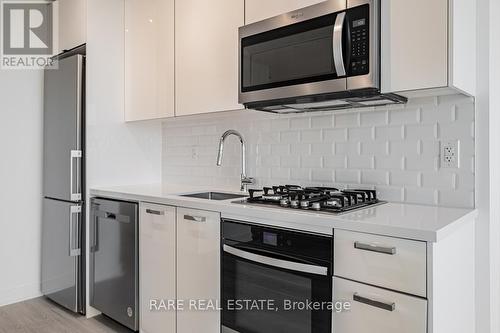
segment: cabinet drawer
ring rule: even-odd
[[[333,314],[333,333],[343,333],[350,332],[363,333],[367,332],[386,333],[425,333],[427,325],[427,301],[423,299],[366,285],[336,277],[334,280],[334,299],[340,301],[349,301],[352,308],[348,311]]]
[[[334,231],[334,275],[415,295],[426,297],[426,243],[417,241],[339,230]]]

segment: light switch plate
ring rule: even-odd
[[[460,140],[446,140],[441,142],[440,157],[440,162],[441,168],[460,168]]]

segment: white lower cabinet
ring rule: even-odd
[[[423,297],[427,297],[427,275],[426,268],[427,260],[426,243],[418,241],[362,233],[336,229],[334,237],[334,251],[335,255],[334,266],[335,275],[361,282],[407,293]]]
[[[175,300],[176,294],[175,268],[176,252],[176,207],[142,203],[140,203],[139,243],[140,249],[139,253],[140,259],[139,263],[140,279],[140,332],[147,333],[174,333],[176,329],[176,310],[165,310],[161,305],[163,299],[166,305],[169,300]]]
[[[220,312],[211,308],[220,300],[220,213],[190,209],[177,208],[177,299],[184,302],[184,310],[177,312],[177,333],[220,333]]]
[[[352,308],[348,311],[333,314],[333,333],[422,333],[426,333],[427,329],[427,300],[347,280],[336,277],[334,279],[334,297],[335,301],[349,301]]]

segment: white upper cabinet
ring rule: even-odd
[[[473,0],[381,0],[381,56],[382,60],[381,83],[381,92],[402,92],[434,89],[441,88],[453,88],[470,95],[475,95],[476,56],[475,39],[475,5]]]
[[[475,96],[476,92],[476,72],[477,61],[476,54],[477,50],[476,45],[477,40],[476,37],[476,0],[450,0],[450,23],[450,37],[451,41],[450,46],[450,73],[449,78],[452,86],[470,95]]]
[[[256,22],[275,16],[308,6],[319,3],[325,0],[271,0],[273,1],[265,0],[245,0],[245,24],[248,24]]]
[[[147,120],[174,116],[174,0],[125,0],[125,121]]]
[[[59,53],[71,49],[80,45],[86,43],[87,15],[87,0],[59,0],[55,2],[57,7],[59,20],[58,19],[59,29]]]
[[[181,0],[176,2],[175,9],[175,35],[176,73],[175,77],[176,91],[176,115],[179,116],[212,112],[241,109],[243,107],[238,104],[238,28],[244,24],[244,0]]]

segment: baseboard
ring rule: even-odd
[[[37,283],[33,284],[25,285],[11,289],[7,290],[0,290],[0,307],[3,306],[16,303],[27,300],[35,298],[42,296],[41,289],[41,285]]]
[[[86,310],[86,317],[89,319],[96,316],[101,314],[102,313],[98,310],[94,308],[89,305],[87,305]]]

